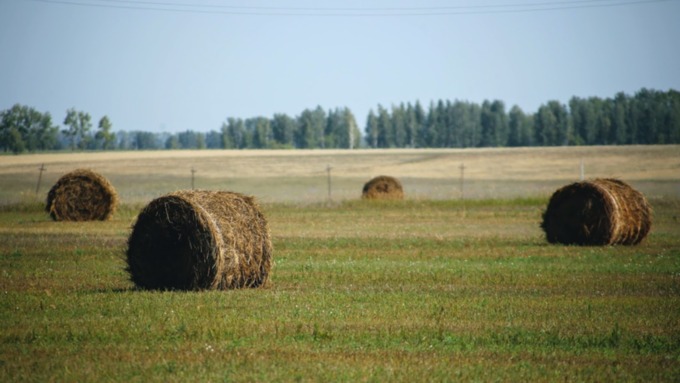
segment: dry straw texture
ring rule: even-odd
[[[372,179],[363,186],[362,198],[366,199],[402,200],[405,197],[401,183],[396,178],[388,176],[379,176]]]
[[[62,176],[48,192],[45,209],[55,221],[77,221],[108,220],[113,216],[118,204],[118,196],[116,190],[106,178],[99,174],[87,169],[77,169]]]
[[[547,240],[551,243],[586,245],[635,245],[642,241],[650,231],[651,225],[651,207],[643,194],[637,191],[625,182],[615,179],[595,179],[574,183],[560,188],[553,194],[543,215],[543,221],[541,226],[545,232]]]
[[[127,269],[133,282],[140,288],[153,289],[176,289],[180,290],[227,289],[267,285],[272,263],[272,246],[267,222],[253,198],[232,192],[200,191],[178,191],[151,201],[140,213],[128,240]]]

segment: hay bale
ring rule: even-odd
[[[647,235],[651,227],[651,207],[643,194],[637,191],[625,182],[615,179],[595,179],[590,181],[577,182],[560,188],[553,194],[543,215],[541,226],[545,233],[547,240],[551,243],[586,245],[634,245],[640,243]]]
[[[55,221],[78,221],[107,220],[111,218],[118,206],[118,196],[116,190],[106,178],[99,174],[88,169],[77,169],[62,176],[48,192],[45,209]]]
[[[362,193],[362,199],[371,199],[394,200],[402,200],[404,197],[403,189],[401,183],[396,178],[388,176],[379,176],[370,180],[364,185]]]
[[[148,289],[176,289],[180,290],[225,289],[262,286],[268,282],[272,260],[272,246],[267,222],[253,198],[232,192],[191,190],[175,192],[151,201],[140,213],[128,240],[127,259],[127,268],[132,280],[138,287]]]

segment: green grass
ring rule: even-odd
[[[280,204],[262,206],[271,225],[275,254],[272,285],[269,289],[216,292],[151,292],[135,290],[125,273],[123,259],[128,231],[140,206],[124,206],[111,222],[55,223],[36,205],[26,204],[3,207],[0,218],[0,381],[467,381],[676,381],[680,380],[680,201],[656,200],[653,232],[643,244],[633,247],[567,247],[546,244],[538,227],[545,199],[524,199],[501,201],[409,201],[402,203],[368,203],[359,201],[301,206]]]

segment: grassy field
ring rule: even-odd
[[[134,290],[124,270],[124,252],[131,225],[140,205],[124,205],[111,222],[59,223],[50,221],[39,204],[4,206],[0,212],[0,381],[158,382],[187,381],[609,381],[678,381],[680,377],[680,200],[656,199],[653,232],[643,244],[633,247],[566,247],[546,244],[538,225],[545,198],[507,200],[453,201],[405,201],[401,203],[368,203],[356,200],[333,204],[263,204],[269,221],[276,255],[271,288],[220,292],[151,292]]]
[[[358,381],[680,381],[680,146],[356,151],[206,151],[46,154],[0,157],[0,382],[35,381],[121,382]],[[267,289],[214,292],[152,292],[135,290],[124,270],[126,241],[138,211],[153,197],[190,186],[190,168],[196,169],[195,187],[241,191],[257,196],[269,221],[274,249],[272,285]],[[539,227],[541,214],[555,188],[578,179],[581,160],[588,176],[621,177],[649,196],[655,210],[651,235],[638,247],[581,247],[548,245]],[[61,174],[78,167],[89,167],[104,174],[116,186],[123,203],[111,222],[55,223],[41,209],[45,193]],[[402,179],[408,200],[398,203],[369,203],[358,199],[364,181],[383,173]],[[332,165],[333,202],[327,202],[327,165]],[[460,200],[459,164],[465,163],[465,200]],[[47,167],[39,193],[35,193],[39,165]]]
[[[79,167],[91,168],[108,178],[116,188],[124,203],[143,203],[174,190],[190,188],[193,168],[195,188],[224,189],[255,195],[263,202],[315,203],[328,200],[328,179],[327,166],[331,167],[331,197],[335,202],[358,199],[365,182],[378,175],[390,175],[401,180],[408,199],[440,200],[459,199],[462,193],[468,199],[506,199],[529,196],[546,198],[560,186],[579,179],[581,162],[586,177],[617,177],[629,182],[648,196],[655,198],[667,197],[680,198],[680,145],[661,146],[622,146],[588,147],[448,149],[336,150],[225,151],[221,150],[181,151],[65,153],[10,156],[0,156],[0,205],[43,199],[48,190],[61,175]],[[40,190],[36,193],[39,168],[43,163],[47,169],[43,175]],[[462,190],[460,165],[464,165],[464,184]]]

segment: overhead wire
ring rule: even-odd
[[[599,8],[627,6],[678,1],[679,0],[587,0],[527,2],[522,3],[500,4],[444,6],[408,7],[300,7],[244,6],[153,1],[109,0],[28,0],[34,2],[89,7],[151,11],[189,13],[262,16],[361,16],[372,17],[409,16],[432,16],[516,13],[540,12],[590,8]]]

